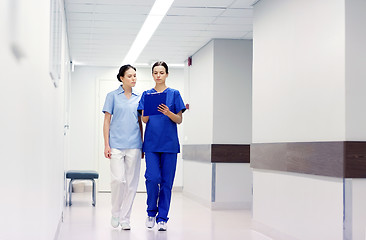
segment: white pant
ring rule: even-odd
[[[120,150],[112,148],[111,151],[110,167],[111,173],[111,194],[112,212],[112,216],[120,219],[120,222],[128,222],[129,224],[130,219],[131,211],[136,192],[137,190],[140,172],[141,158],[141,149],[132,149]]]

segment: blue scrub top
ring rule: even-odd
[[[146,126],[144,138],[143,149],[144,152],[159,152],[180,153],[180,148],[177,130],[177,124],[168,117],[163,114],[149,116]],[[167,93],[166,105],[169,107],[170,111],[176,114],[181,111],[184,112],[186,109],[184,103],[178,90],[168,88],[163,91]],[[155,93],[157,92],[154,88],[143,92],[139,103],[138,110],[141,114],[141,110],[144,110],[144,101],[146,93]]]
[[[121,85],[118,89],[107,94],[107,95],[103,109],[103,113],[107,112],[112,115],[111,124],[110,122],[109,141],[110,147],[123,150],[124,149],[137,149],[142,147],[142,142],[140,129],[138,120],[139,114],[137,109],[141,95],[132,89],[132,94],[129,100],[124,94],[124,90]]]

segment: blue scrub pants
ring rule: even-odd
[[[162,222],[160,221],[168,222],[168,214],[170,206],[171,197],[171,193],[175,175],[177,160],[177,153],[167,153],[149,152],[145,152],[146,166],[146,172],[145,172],[147,195],[147,210],[148,216],[152,217],[156,217],[156,222]]]

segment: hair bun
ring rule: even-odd
[[[119,78],[124,77],[126,71],[131,68],[136,71],[136,68],[128,64],[126,65],[124,65],[120,67],[117,77],[118,81],[122,82],[123,81]]]

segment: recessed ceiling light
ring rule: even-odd
[[[156,0],[150,12],[138,34],[122,63],[123,64],[133,64],[137,59],[152,36],[162,20],[171,6],[174,0]]]

